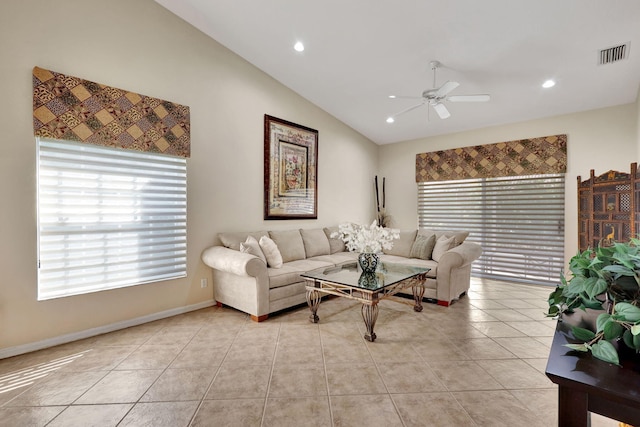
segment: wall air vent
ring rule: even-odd
[[[600,50],[599,53],[599,60],[598,64],[601,65],[608,64],[620,61],[628,58],[629,52],[629,42],[616,46]]]

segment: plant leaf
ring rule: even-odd
[[[615,312],[624,316],[625,320],[631,322],[635,322],[640,321],[640,308],[628,303],[624,302],[620,302],[615,305]]]
[[[640,324],[636,324],[631,327],[631,334],[635,335],[633,336],[640,334]]]
[[[596,331],[598,332],[603,331],[606,324],[610,321],[611,317],[611,315],[607,313],[602,313],[597,317],[596,324]]]
[[[630,330],[625,330],[624,334],[623,335],[623,340],[624,342],[628,347],[633,349],[635,347],[633,341],[634,336],[632,334]]]
[[[589,341],[596,337],[594,332],[587,329],[582,328],[573,326],[572,328],[572,332],[575,338],[582,341]]]
[[[604,340],[611,340],[620,337],[626,329],[619,323],[614,321],[608,321],[604,326]]]
[[[588,352],[588,348],[587,348],[586,344],[582,343],[584,344],[565,344],[563,345],[573,350],[583,352]]]
[[[594,357],[607,362],[619,365],[619,360],[617,352],[613,345],[607,341],[602,340],[591,346],[591,351]]]
[[[590,277],[584,281],[584,288],[586,292],[590,299],[595,299],[596,296],[604,292],[607,288],[607,281],[599,277]]]

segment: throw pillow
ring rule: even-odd
[[[339,238],[332,238],[331,235],[338,232],[338,227],[332,227],[328,228],[324,228],[324,232],[329,241],[330,249],[330,254],[346,251],[346,247],[344,241]]]
[[[439,261],[441,257],[444,253],[450,249],[455,246],[455,236],[447,238],[446,236],[440,236],[435,243],[432,254],[432,260]]]
[[[281,268],[283,264],[283,260],[279,250],[277,246],[273,240],[266,236],[260,238],[259,244],[265,256],[266,260],[268,266],[272,268]]]
[[[436,241],[435,235],[428,236],[417,235],[414,243],[411,249],[410,258],[416,258],[426,260],[432,259],[432,254]]]
[[[267,261],[262,251],[256,238],[252,236],[248,236],[244,243],[240,243],[240,252],[247,253],[256,256],[262,260],[266,265]]]

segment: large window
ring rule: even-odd
[[[176,157],[69,142],[38,139],[38,299],[41,300],[117,288],[186,276],[186,159]]]
[[[548,174],[544,175],[476,179],[418,183],[418,211],[420,228],[439,230],[470,230],[469,240],[479,243],[483,249],[483,255],[473,263],[472,272],[473,276],[510,280],[527,283],[557,285],[564,262],[564,174]]]

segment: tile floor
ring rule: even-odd
[[[408,299],[383,300],[376,328],[378,338],[374,344],[363,340],[364,327],[358,303],[337,297],[322,302],[319,309],[320,324],[309,323],[306,305],[270,317],[266,322],[254,323],[244,314],[231,309],[213,307],[17,357],[0,360],[0,426],[360,426],[556,426],[557,388],[543,374],[556,321],[543,318],[549,288],[474,279],[469,294],[448,308],[426,303],[422,313],[415,313]],[[592,414],[592,427],[618,426],[617,422]]]

